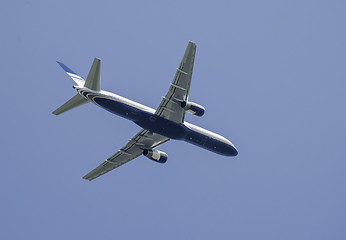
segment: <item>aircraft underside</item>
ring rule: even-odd
[[[236,156],[238,152],[232,143],[224,137],[184,121],[186,112],[200,117],[204,115],[205,111],[204,107],[188,100],[191,79],[196,49],[196,45],[190,41],[186,49],[182,60],[178,67],[175,75],[167,93],[163,98],[159,106],[156,110],[122,97],[112,93],[100,90],[100,80],[101,60],[95,58],[86,80],[62,63],[57,62],[65,71],[77,84],[74,88],[78,93],[52,113],[58,115],[89,102],[92,102],[112,113],[132,121],[142,128],[136,135],[129,140],[127,144],[82,178],[88,180],[92,180],[142,155],[156,162],[163,163],[167,161],[168,155],[155,148],[171,139],[182,140],[219,154],[227,156]]]
[[[230,146],[228,142],[226,143],[205,134],[193,130],[189,128],[185,125],[176,123],[163,118],[156,115],[139,109],[133,106],[129,106],[128,104],[113,100],[108,97],[107,98],[100,96],[94,96],[92,99],[93,102],[110,112],[128,119],[132,121],[138,125],[143,128],[171,139],[182,140],[214,152],[224,155],[231,156],[235,156],[237,152],[234,147]]]

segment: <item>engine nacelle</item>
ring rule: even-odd
[[[181,105],[181,107],[185,109],[187,111],[192,114],[200,117],[204,115],[205,111],[205,108],[202,106],[193,102],[182,102]]]
[[[167,161],[168,157],[169,156],[165,153],[154,149],[153,150],[149,150],[145,149],[143,152],[143,155],[152,160],[156,162],[163,163],[165,163]]]

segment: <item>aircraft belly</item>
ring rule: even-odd
[[[181,124],[176,123],[160,117],[156,115],[148,113],[143,113],[142,111],[141,116],[141,120],[137,121],[134,121],[136,124],[148,130],[172,139],[182,139],[186,135],[186,131],[185,127]]]
[[[94,97],[96,98],[93,98],[93,101],[100,106],[110,112],[115,114],[133,121],[135,121],[141,118],[141,110],[138,109],[129,105],[116,101],[110,99],[98,97]]]
[[[237,150],[231,145],[218,140],[206,135],[200,133],[195,131],[190,131],[186,136],[184,139],[185,141],[203,148],[216,153],[227,156],[234,156],[238,154]]]
[[[133,121],[138,125],[148,130],[164,136],[173,139],[181,139],[185,136],[186,132],[185,127],[181,124],[176,123],[160,117],[156,115],[131,106],[127,104],[110,99],[101,97],[94,97],[92,100],[97,104],[103,108],[115,114],[123,117]]]

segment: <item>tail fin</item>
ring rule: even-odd
[[[85,104],[89,102],[88,100],[81,96],[81,95],[78,94],[76,95],[60,107],[53,112],[53,114],[58,115],[72,109]]]
[[[62,63],[57,61],[57,62],[65,71],[78,85],[78,86],[83,87],[85,83],[85,80],[80,76],[72,70],[66,66],[66,65]]]
[[[101,64],[101,60],[97,58],[95,58],[93,62],[92,66],[90,70],[86,81],[80,76],[64,64],[60,62],[57,61],[57,62],[73,80],[81,87],[85,87],[91,90],[98,91],[100,91],[100,76]]]
[[[101,60],[96,58],[95,58],[92,66],[89,73],[86,81],[72,70],[69,68],[64,64],[60,62],[57,62],[66,72],[78,85],[80,87],[84,87],[94,91],[100,91],[100,74]],[[89,102],[89,100],[78,94],[72,98],[60,107],[53,112],[53,114],[58,115],[72,109],[85,104]]]

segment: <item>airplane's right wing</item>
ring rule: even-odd
[[[155,113],[157,115],[164,118],[174,122],[180,123],[184,123],[185,110],[181,107],[181,103],[187,101],[189,92],[194,63],[196,48],[196,44],[190,41],[189,42],[182,60],[177,70],[168,92],[161,102]]]
[[[106,160],[96,168],[84,176],[83,178],[90,181],[118,167],[141,155],[144,149],[152,149],[169,140],[170,139],[163,136],[149,131],[144,129],[142,129],[136,136],[129,140],[129,142],[126,146],[122,148],[113,155]]]

